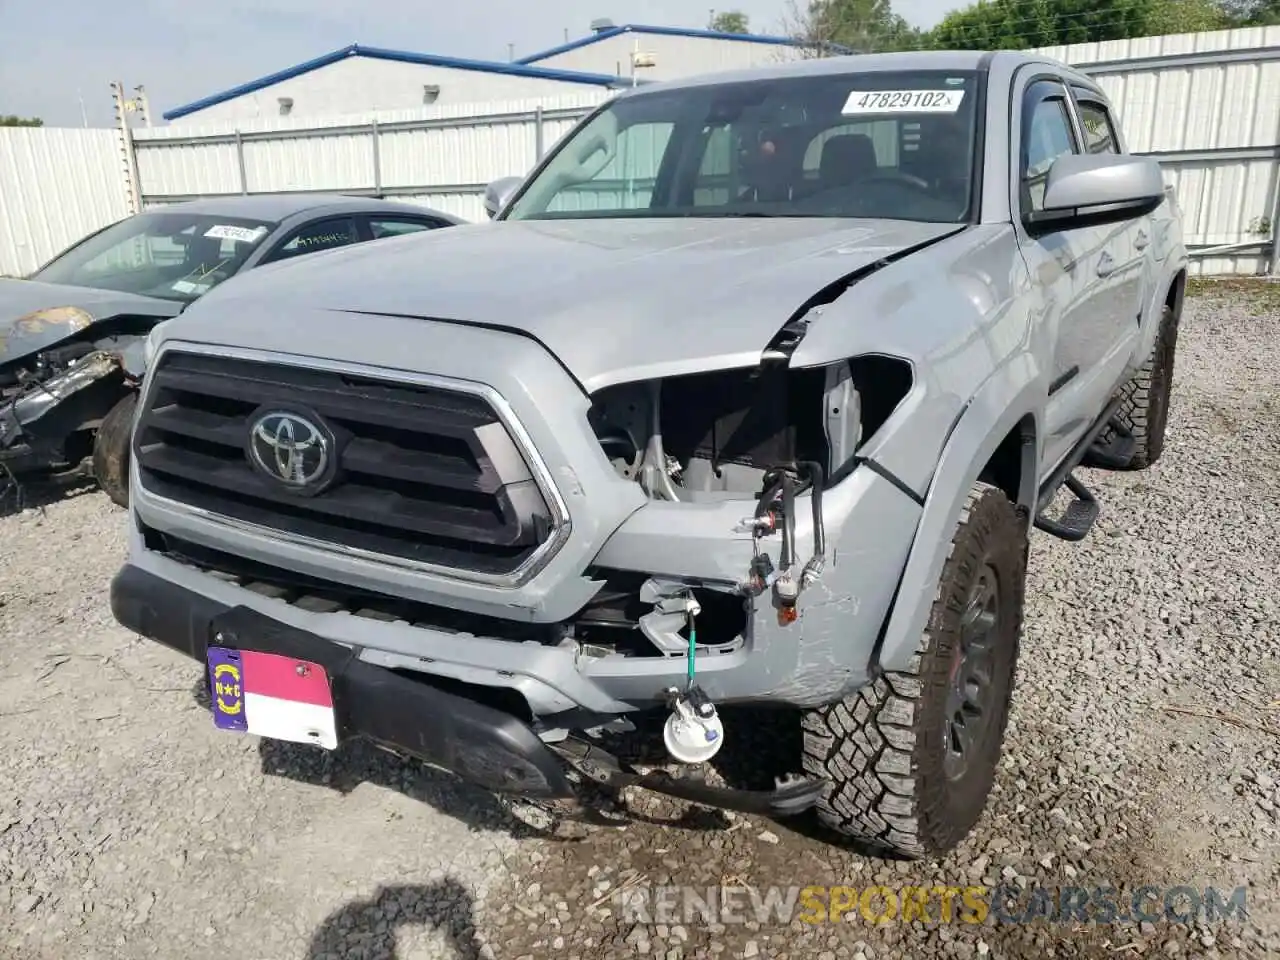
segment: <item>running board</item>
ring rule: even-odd
[[[1075,497],[1058,519],[1049,519],[1043,512],[1036,517],[1034,524],[1036,528],[1066,541],[1074,542],[1083,540],[1093,527],[1100,513],[1100,505],[1094,496],[1074,474],[1069,474],[1063,484]]]
[[[1081,462],[1082,467],[1112,470],[1123,470],[1129,466],[1136,451],[1136,441],[1131,431],[1115,416],[1111,416],[1107,422],[1113,433],[1108,443],[1096,442],[1088,448]]]
[[[1108,426],[1115,428],[1118,435],[1132,440],[1131,433],[1118,422],[1117,415],[1123,398],[1115,396],[1086,432],[1071,454],[1064,458],[1040,488],[1034,528],[1071,542],[1082,540],[1092,528],[1100,512],[1100,507],[1096,499],[1072,471],[1095,449],[1109,453],[1121,454],[1125,451],[1109,443],[1104,447],[1096,442]],[[1058,489],[1065,485],[1075,497],[1058,519],[1050,518],[1047,514]]]

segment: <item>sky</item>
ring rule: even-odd
[[[588,34],[591,20],[606,16],[615,22],[705,28],[711,8],[746,12],[753,32],[782,33],[789,0],[741,0],[721,6],[673,0],[206,0],[0,0],[0,113],[40,117],[50,126],[109,126],[112,122],[109,82],[121,80],[127,91],[144,84],[156,123],[164,111],[353,43],[453,56],[506,61],[511,43],[518,58],[563,43],[566,28],[572,40]],[[895,0],[894,10],[916,25],[929,26],[959,2],[944,0]]]

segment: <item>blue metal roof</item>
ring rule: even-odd
[[[528,65],[547,58],[621,35],[632,33],[735,41],[782,46],[823,46],[823,44],[784,37],[756,34],[737,34],[698,29],[632,24],[626,24],[602,30],[589,36],[516,60],[517,64]],[[824,44],[833,51],[840,53],[853,53],[854,51],[837,44]]]
[[[484,61],[392,50],[353,44],[277,72],[167,111],[162,116],[170,121],[293,78],[350,57],[359,57],[436,66],[464,70],[607,87],[631,86],[629,80],[617,76],[535,67],[521,62],[509,63]]]

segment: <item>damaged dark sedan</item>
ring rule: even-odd
[[[26,279],[0,279],[0,479],[19,480],[28,476],[83,476],[87,470],[116,504],[128,503],[128,443],[138,385],[145,370],[145,340],[158,324],[175,316],[213,287],[250,268],[357,243],[455,225],[464,221],[451,215],[414,204],[367,198],[313,194],[228,197],[169,205],[119,221],[79,241]]]

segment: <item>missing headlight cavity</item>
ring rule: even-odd
[[[821,367],[790,370],[784,363],[766,363],[757,367],[713,372],[608,388],[595,394],[589,417],[602,448],[622,477],[639,482],[651,497],[670,500],[705,500],[762,493],[765,471],[780,464],[813,461],[822,465],[831,482],[837,482],[852,463],[858,449],[876,433],[912,387],[911,367],[901,359],[879,356],[862,356]]]

